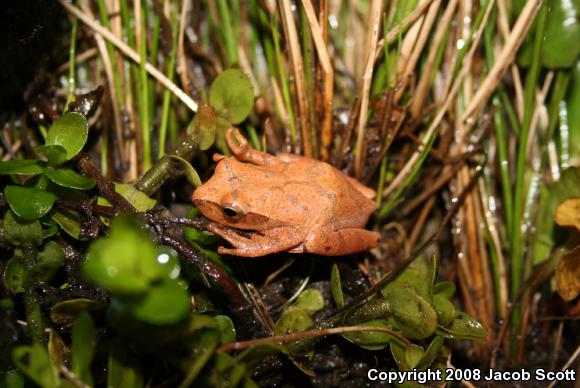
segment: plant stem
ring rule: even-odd
[[[76,86],[76,79],[75,75],[76,71],[76,45],[78,26],[78,20],[75,16],[72,19],[71,33],[69,53],[69,61],[68,84],[68,89],[69,94],[67,98],[64,109],[65,113],[68,109],[68,107],[75,97],[74,93]]]
[[[532,61],[526,82],[525,93],[525,106],[524,117],[519,138],[518,145],[514,201],[514,209],[512,239],[512,245],[511,298],[515,296],[521,287],[522,275],[523,251],[522,242],[522,227],[521,223],[524,205],[526,201],[524,197],[526,192],[525,187],[525,179],[527,152],[527,146],[532,116],[535,106],[535,90],[539,76],[540,66],[540,53],[544,32],[544,28],[547,11],[547,3],[544,2],[539,12],[533,46]],[[519,309],[514,309],[514,315],[519,316]],[[518,319],[514,319],[514,325],[517,325]]]

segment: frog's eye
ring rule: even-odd
[[[238,215],[238,214],[235,209],[234,209],[230,207],[226,207],[222,208],[222,209],[225,216],[232,218]]]
[[[239,216],[244,214],[243,210],[238,206],[234,204],[225,204],[223,205],[222,206],[222,211],[225,216],[229,218],[235,218]]]

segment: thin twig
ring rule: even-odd
[[[375,326],[348,326],[346,327],[342,327],[323,329],[313,330],[297,333],[267,337],[252,340],[227,343],[218,348],[216,352],[227,352],[245,349],[252,346],[263,344],[268,344],[272,343],[279,344],[296,341],[302,339],[313,338],[331,335],[355,332],[359,332],[374,331],[388,333],[408,345],[411,343],[407,339],[391,329],[385,327]]]
[[[572,356],[571,356],[562,368],[561,371],[564,371],[568,369],[573,364],[576,359],[580,354],[580,344],[576,349]],[[558,381],[559,380],[554,379],[547,388],[552,388]]]

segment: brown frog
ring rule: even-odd
[[[246,140],[236,128],[226,130],[226,139],[233,156],[214,154],[214,160],[218,162],[213,176],[193,193],[193,204],[207,218],[213,222],[208,226],[209,231],[220,236],[233,245],[234,249],[219,247],[218,253],[247,257],[256,257],[279,252],[303,253],[307,252],[321,255],[332,256],[344,255],[367,250],[378,245],[380,235],[376,232],[363,229],[375,208],[375,192],[328,164],[311,158],[285,153],[274,156],[251,148]]]

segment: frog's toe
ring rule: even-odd
[[[221,245],[218,249],[218,253],[222,255],[226,255],[242,257],[255,257],[262,256],[262,254],[258,251],[242,248],[234,248],[236,249],[226,248],[222,246]]]

